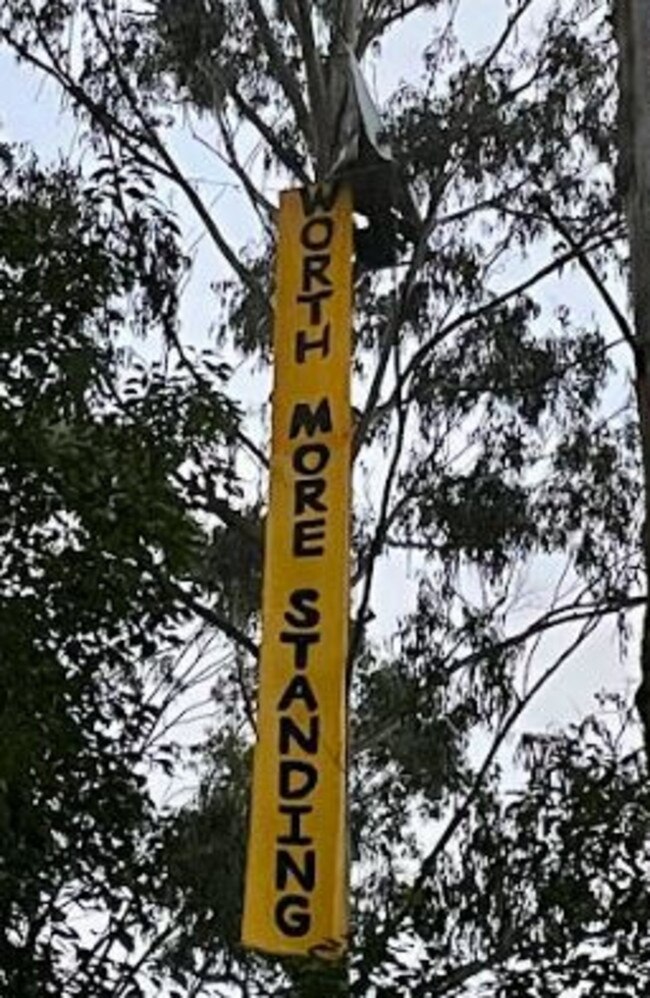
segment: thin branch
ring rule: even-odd
[[[359,649],[366,619],[377,559],[382,552],[387,531],[390,500],[393,486],[401,458],[404,444],[407,419],[407,411],[398,403],[397,410],[398,423],[393,454],[384,485],[377,525],[368,556],[363,591],[351,639],[346,673],[348,689],[351,682],[353,664]],[[396,342],[394,346],[395,356],[396,380],[399,381],[399,348]]]
[[[461,314],[439,329],[413,354],[405,368],[402,377],[403,385],[427,359],[429,354],[450,335],[466,324],[487,315],[494,309],[521,295],[577,258],[575,249],[570,249],[552,260],[533,274],[514,287],[482,304]],[[609,237],[603,234],[587,248],[591,250],[609,244]],[[383,405],[389,407],[395,404],[395,392]],[[586,250],[588,245],[584,245],[581,249]]]
[[[236,656],[237,676],[238,682],[244,705],[244,712],[254,735],[257,736],[257,726],[253,701],[247,686],[243,668],[243,664],[239,656]]]
[[[46,38],[39,33],[39,40],[50,60],[49,64],[11,37],[6,30],[0,34],[20,57],[55,80],[103,129],[110,131],[141,164],[176,184],[183,192],[200,218],[216,247],[242,281],[263,305],[267,311],[271,311],[270,303],[253,276],[243,265],[224,237],[198,193],[182,172],[150,123],[144,115],[138,101],[120,70],[119,65],[109,45],[107,52],[114,65],[123,93],[144,129],[145,133],[140,139],[96,101],[70,76],[56,65],[56,56]],[[149,159],[142,150],[139,140],[149,146],[163,162]],[[98,29],[99,38],[107,45],[103,32]]]
[[[310,181],[308,175],[304,169],[300,158],[293,150],[287,149],[280,143],[274,130],[260,116],[255,109],[241,94],[235,85],[231,85],[228,89],[229,94],[242,116],[252,125],[267,144],[279,161],[289,173],[295,176],[301,183],[307,185]]]
[[[161,691],[166,688],[165,700],[160,706],[163,711],[173,699],[184,694],[192,684],[192,672],[202,660],[204,655],[209,649],[212,638],[199,650],[195,658],[178,673],[184,659],[200,640],[203,634],[207,629],[207,625],[203,624],[198,628],[197,633],[187,640],[183,648],[179,651],[171,671],[172,678],[171,682],[165,673],[154,684],[147,695],[147,703],[153,705]],[[227,661],[227,657],[217,665],[218,669]],[[152,667],[150,674],[152,678],[155,673]],[[152,726],[152,731],[157,723],[157,719]]]
[[[228,502],[215,495],[213,489],[205,496],[205,504],[201,507],[202,511],[213,513],[229,528],[235,530],[240,536],[257,549],[259,549],[261,562],[264,546],[264,533],[262,529],[251,523],[230,506]]]
[[[545,614],[527,628],[491,646],[490,652],[508,650],[527,643],[531,638],[539,637],[556,628],[591,620],[601,620],[608,615],[645,606],[648,597],[642,596],[603,606],[597,603],[584,605],[578,612],[579,602],[558,608]],[[391,718],[388,722],[373,732],[362,742],[358,742],[355,746],[356,752],[363,752],[380,742],[403,724],[407,718],[400,715]],[[448,677],[485,659],[486,649],[478,652],[474,652],[457,660],[444,671]],[[460,637],[454,648],[445,657],[445,663],[450,660],[464,640]]]
[[[401,326],[410,300],[417,275],[426,258],[428,240],[435,223],[435,212],[437,205],[437,199],[433,199],[427,218],[423,224],[418,240],[410,261],[407,273],[402,283],[399,299],[394,308],[392,316],[385,331],[378,361],[361,417],[355,429],[352,448],[353,460],[357,456],[365,440],[378,403],[390,356]]]
[[[277,213],[275,208],[257,188],[253,182],[249,173],[240,162],[236,152],[234,140],[224,113],[220,110],[216,112],[216,116],[220,131],[227,153],[227,157],[222,157],[222,161],[233,171],[240,181],[251,203],[268,235],[272,235],[269,220],[274,218]],[[199,141],[210,148],[208,144],[199,137]]]
[[[455,991],[462,985],[478,975],[486,972],[505,959],[509,955],[514,941],[522,930],[521,924],[515,929],[514,927],[507,931],[499,943],[488,956],[481,960],[470,961],[452,970],[444,978],[435,980],[435,992],[436,998],[451,991]]]
[[[403,2],[392,11],[381,18],[377,17],[377,11],[381,4],[376,2],[369,4],[359,29],[357,43],[355,49],[357,58],[361,58],[366,50],[373,40],[383,34],[393,24],[404,19],[426,5],[426,0],[411,0],[411,3]]]
[[[109,112],[89,96],[70,75],[61,71],[56,64],[56,55],[44,36],[39,35],[39,40],[51,62],[47,63],[36,55],[33,51],[20,43],[5,30],[0,30],[0,37],[13,49],[18,59],[28,63],[55,81],[63,91],[76,101],[103,130],[108,132],[118,139],[137,161],[166,179],[173,180],[173,176],[157,161],[149,159],[138,144],[138,137]]]
[[[567,226],[552,210],[549,205],[543,205],[541,210],[564,240],[574,252],[578,262],[598,292],[610,312],[624,339],[631,348],[636,357],[638,350],[638,345],[632,328],[615,301],[604,280],[600,275],[589,258],[586,251],[577,241]]]
[[[510,16],[502,33],[481,65],[480,71],[483,75],[488,70],[503,50],[513,32],[522,18],[536,0],[521,0],[519,6]]]
[[[194,380],[200,392],[211,401],[213,397],[210,384],[202,374],[187,354],[175,330],[170,328],[166,334],[177,354],[182,365],[190,374]],[[264,467],[268,469],[270,462],[264,453],[238,426],[231,431],[234,438]]]
[[[174,593],[181,602],[208,623],[249,653],[257,660],[259,656],[259,649],[253,640],[234,624],[211,607],[207,606],[191,595],[185,592],[179,587],[174,587]]]
[[[113,998],[119,998],[131,984],[135,983],[138,975],[144,966],[151,957],[169,938],[177,930],[177,926],[173,920],[168,926],[161,930],[155,935],[136,962],[125,971],[117,982],[112,993]]]
[[[408,914],[419,893],[433,874],[439,858],[446,849],[453,836],[467,816],[470,808],[479,793],[485,779],[503,743],[513,727],[534,698],[575,652],[590,636],[600,623],[600,618],[587,620],[573,641],[541,675],[531,687],[528,693],[517,702],[497,733],[469,790],[462,802],[454,813],[434,846],[422,861],[420,869],[409,890],[405,900],[392,923],[392,928],[396,927]]]
[[[404,492],[387,513],[384,520],[384,526],[382,530],[382,539],[381,543],[386,547],[395,546],[388,535],[391,527],[401,512],[408,503],[417,498],[419,494],[418,489],[414,489]],[[353,587],[359,583],[365,576],[372,562],[372,557],[370,551],[367,556],[359,560],[356,570],[352,578],[351,583]]]
[[[556,628],[595,618],[601,619],[605,617],[645,606],[649,600],[645,595],[611,603],[581,604],[577,601],[572,604],[557,608],[549,611],[531,625],[495,644],[491,650],[506,651],[526,642],[531,638]],[[449,671],[449,675],[479,662],[486,652],[475,652],[458,660]]]
[[[158,730],[152,732],[146,743],[145,748],[150,748],[161,741],[172,729],[190,723],[197,723],[206,717],[214,720],[214,699],[210,696],[186,706],[179,711]],[[212,704],[212,709],[209,714],[205,713],[195,717],[196,712],[207,706]]]
[[[275,37],[260,0],[249,0],[249,5],[258,28],[262,42],[280,85],[293,109],[298,126],[306,137],[308,143],[314,152],[316,148],[315,137],[310,118],[308,109],[304,102],[299,83],[285,59],[279,44]]]
[[[85,974],[89,976],[95,973],[94,968],[100,966],[102,961],[107,960],[111,950],[117,942],[119,937],[126,926],[128,918],[135,904],[132,896],[125,904],[124,910],[118,918],[112,913],[109,924],[103,935],[100,934],[93,946],[80,954],[77,962],[62,981],[64,987],[76,980],[82,979]]]
[[[329,122],[328,91],[322,64],[315,40],[310,7],[313,6],[305,0],[286,0],[286,8],[301,43],[311,110],[311,117],[315,133],[317,174],[322,177],[326,174],[329,164]]]
[[[201,220],[217,248],[240,279],[257,299],[262,302],[267,311],[271,310],[270,303],[256,280],[247,268],[242,265],[238,256],[224,237],[205,204],[193,185],[189,182],[160,138],[156,129],[147,118],[136,95],[133,91],[123,72],[117,56],[99,23],[96,13],[90,9],[89,14],[98,37],[112,66],[123,94],[136,118],[140,121],[149,144],[165,165],[169,174],[185,195]]]
[[[208,648],[199,652],[195,660],[186,668],[181,676],[173,678],[164,696],[156,703],[157,694],[164,684],[164,680],[160,682],[155,690],[147,697],[147,702],[154,712],[148,728],[143,734],[139,750],[141,758],[173,728],[184,717],[208,702],[213,703],[211,698],[188,706],[160,728],[159,727],[173,703],[189,693],[189,691],[200,685],[205,686],[207,682],[217,675],[230,657],[205,667],[196,675],[192,677],[192,671],[199,665]],[[177,661],[176,666],[181,662],[182,654]]]
[[[462,221],[482,211],[501,211],[504,199],[509,200],[522,190],[528,182],[528,177],[513,186],[506,189],[499,193],[467,206],[437,217],[436,222],[437,227]]]

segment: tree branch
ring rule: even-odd
[[[485,73],[491,66],[498,57],[506,45],[513,32],[522,18],[536,0],[521,0],[520,4],[514,12],[509,16],[505,27],[502,33],[482,63],[480,69],[480,73]]]
[[[373,2],[368,4],[359,29],[355,51],[357,58],[361,58],[368,47],[374,40],[383,34],[394,23],[403,21],[407,17],[419,9],[426,6],[428,0],[411,0],[411,2],[403,2],[390,13],[381,18],[377,16],[377,10],[381,3]]]
[[[398,403],[397,410],[397,431],[392,459],[385,479],[377,525],[368,556],[363,591],[351,639],[346,674],[348,689],[351,683],[353,664],[360,646],[370,598],[376,561],[382,551],[388,527],[389,505],[393,485],[401,457],[405,438],[407,411]],[[396,343],[394,347],[395,353],[396,378],[399,382],[399,350]]]
[[[215,113],[227,155],[221,158],[227,167],[234,172],[241,183],[268,236],[273,234],[269,223],[277,214],[276,209],[258,189],[253,182],[248,171],[240,163],[231,131],[225,115],[222,110],[217,110]]]
[[[596,618],[601,619],[607,616],[642,607],[648,603],[647,596],[637,596],[613,603],[605,603],[581,604],[577,602],[550,610],[535,622],[522,630],[505,638],[493,646],[494,651],[505,651],[525,643],[531,638],[556,628]],[[450,675],[479,662],[485,653],[476,652],[457,660],[448,671]]]
[[[278,140],[276,134],[271,127],[262,119],[253,106],[249,104],[234,85],[229,87],[229,93],[240,113],[256,130],[264,140],[282,165],[303,184],[309,184],[309,178],[303,167],[300,157],[294,152],[283,147]]]
[[[577,259],[576,249],[570,249],[552,260],[518,285],[482,304],[461,314],[442,327],[415,352],[403,371],[402,386],[427,359],[430,353],[450,335],[466,324],[484,316],[494,309],[521,295],[543,280]],[[610,239],[602,232],[594,243],[590,244],[592,237],[581,247],[583,251],[592,250],[602,245],[607,245]],[[395,392],[382,406],[382,409],[391,408],[395,403]]]
[[[600,624],[600,618],[590,618],[585,623],[573,641],[543,673],[531,687],[528,693],[519,700],[501,726],[477,773],[470,789],[461,803],[454,813],[434,846],[422,861],[419,872],[414,880],[405,900],[393,922],[391,929],[399,925],[408,914],[412,905],[427,881],[433,875],[439,858],[446,849],[453,836],[466,817],[472,804],[476,798],[500,748],[515,724],[534,698]]]
[[[286,7],[302,47],[313,126],[315,136],[317,176],[325,177],[329,168],[330,133],[330,109],[328,105],[328,92],[320,56],[317,48],[313,29],[310,5],[304,0],[286,0]]]
[[[173,591],[178,600],[225,636],[234,642],[240,647],[250,653],[255,659],[259,659],[259,649],[253,640],[235,625],[224,617],[211,607],[207,606],[191,595],[184,592],[179,586],[174,586]]]
[[[175,330],[170,329],[167,334],[182,364],[193,378],[200,392],[211,401],[212,393],[210,385],[186,353]],[[269,466],[269,460],[262,450],[237,426],[232,431],[234,438],[267,470]]]
[[[196,190],[180,169],[169,151],[160,138],[155,128],[145,115],[137,98],[123,72],[117,56],[99,23],[97,13],[90,10],[89,15],[99,39],[112,66],[123,94],[133,113],[142,125],[149,144],[166,166],[168,173],[177,185],[181,189],[201,220],[217,248],[242,282],[263,305],[267,311],[271,310],[270,304],[258,283],[247,268],[242,265],[238,256],[225,238]]]
[[[423,224],[416,246],[410,261],[407,273],[402,284],[399,300],[396,304],[391,318],[385,331],[378,361],[361,417],[355,429],[352,447],[353,460],[356,458],[365,440],[378,403],[391,352],[395,343],[410,300],[417,275],[426,258],[428,241],[435,222],[435,212],[437,208],[437,199],[433,199],[427,218]]]
[[[610,312],[624,339],[631,348],[636,357],[638,345],[632,328],[615,301],[606,284],[587,255],[587,251],[578,243],[568,227],[552,210],[549,204],[544,203],[540,208],[542,215],[546,216],[552,225],[574,252],[578,262],[598,292]]]
[[[299,84],[284,57],[280,47],[274,35],[260,0],[249,0],[249,4],[260,34],[261,39],[272,67],[275,71],[277,79],[293,109],[298,126],[306,137],[307,143],[316,159],[316,148],[315,133],[311,123],[308,109],[303,99]]]

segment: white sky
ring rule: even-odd
[[[518,730],[542,730],[558,724],[578,721],[592,705],[594,693],[605,687],[629,692],[637,684],[636,648],[633,642],[629,661],[621,666],[615,627],[607,624],[580,655],[541,694],[523,718]],[[75,125],[62,109],[60,98],[53,85],[36,79],[28,70],[18,67],[6,51],[0,47],[0,140],[30,143],[45,161],[70,154],[75,148]],[[214,156],[179,134],[174,141],[179,156],[193,174],[209,181],[203,189],[214,188],[214,212],[235,243],[245,239],[242,223],[242,195],[236,189],[218,186],[229,178]],[[426,39],[427,16],[417,16],[383,48],[379,62],[365,66],[371,88],[381,98],[400,80],[419,70],[415,54]],[[185,340],[199,344],[205,341],[214,300],[208,286],[218,273],[216,255],[203,241],[197,251],[193,280],[183,314]],[[393,555],[379,562],[372,605],[384,627],[402,604],[406,593],[412,600],[413,580],[406,557]],[[458,25],[469,49],[486,46],[502,31],[505,14],[503,4],[487,3],[483,0],[466,0],[460,6]],[[548,305],[558,304],[570,297],[573,306],[583,303],[586,320],[594,311],[594,298],[580,278],[551,280],[545,285],[543,294]],[[539,564],[529,577],[530,601],[543,610],[556,569],[549,563]],[[259,404],[268,394],[268,374],[254,383],[247,368],[239,382],[248,409],[259,419]],[[561,631],[546,637],[540,658],[545,661],[564,647]],[[185,223],[190,239],[201,232],[177,194],[173,201]],[[608,321],[602,310],[595,308],[596,317]],[[514,747],[514,738],[510,738],[507,753]],[[209,130],[209,124],[203,123],[202,134]]]
[[[29,70],[18,66],[5,49],[0,48],[0,140],[29,143],[45,161],[76,153],[77,129],[53,84],[36,78]],[[593,693],[605,685],[628,689],[636,680],[635,656],[621,672],[613,629],[607,628],[608,634],[596,639],[593,651],[559,677],[528,712],[523,725],[545,726],[548,722],[574,719],[582,713]],[[180,130],[173,137],[174,152],[190,174],[200,180],[205,197],[212,205],[220,225],[235,244],[245,241],[247,234],[242,223],[244,198],[215,156]],[[377,64],[372,58],[364,67],[373,90],[380,99],[393,89],[397,81],[419,75],[420,63],[417,54],[430,38],[430,15],[415,15],[384,44]],[[196,247],[193,276],[183,308],[183,340],[199,345],[205,341],[215,303],[209,285],[219,274],[217,255],[203,238]],[[471,51],[488,47],[504,28],[506,13],[504,4],[487,4],[482,0],[466,0],[460,4],[456,24],[464,45]],[[372,604],[380,621],[392,617],[403,599],[395,593],[396,568],[400,567],[403,580],[402,593],[412,592],[407,559],[392,555],[379,564]],[[607,317],[580,277],[551,279],[543,287],[543,298],[549,307],[567,300],[577,309],[583,301],[585,322],[595,316],[607,323]],[[247,365],[234,386],[257,421],[260,403],[268,397],[269,373],[252,379]],[[177,193],[170,196],[184,223],[190,245],[202,231]],[[537,567],[530,582],[541,606],[548,595],[548,579],[545,568]],[[549,0],[539,0],[531,24],[538,23],[543,9],[550,6]],[[210,123],[206,120],[199,125],[202,136],[210,138]],[[559,634],[548,639],[549,653],[557,644]]]
[[[539,696],[523,718],[518,730],[543,730],[551,726],[578,721],[593,704],[594,694],[604,687],[629,693],[637,683],[636,642],[632,643],[630,659],[621,666],[617,637],[613,625],[605,625],[582,653]],[[28,70],[18,67],[6,51],[0,47],[0,140],[29,143],[44,160],[54,160],[61,154],[66,156],[75,150],[75,125],[61,106],[60,97],[53,85],[36,79]],[[174,139],[176,152],[189,171],[209,182],[203,185],[204,192],[214,189],[214,210],[225,231],[236,243],[246,239],[242,224],[242,194],[234,188],[219,186],[229,179],[215,157],[179,133]],[[380,60],[365,67],[372,91],[381,99],[397,82],[420,70],[415,54],[426,40],[427,16],[417,16],[383,47]],[[183,314],[184,340],[198,344],[205,342],[215,301],[208,287],[219,273],[216,254],[203,240],[197,248],[194,274]],[[413,595],[414,587],[407,557],[392,555],[379,561],[372,606],[382,623],[380,632],[386,633],[386,623]],[[461,5],[457,24],[469,49],[487,47],[503,28],[505,13],[503,4],[487,3],[483,0],[466,0]],[[543,297],[549,307],[570,299],[572,305],[582,309],[586,321],[593,316],[607,323],[607,317],[581,278],[550,279],[544,286]],[[557,568],[549,562],[539,563],[528,578],[529,601],[539,609],[545,608]],[[269,395],[268,373],[254,381],[246,367],[236,385],[255,420],[259,420],[259,403]],[[565,635],[557,631],[546,638],[540,650],[542,664],[563,648]],[[190,240],[201,232],[178,195],[174,195],[174,205],[184,221]],[[209,122],[201,125],[202,134],[209,133]],[[514,736],[506,748],[507,755],[514,747]],[[538,8],[549,5],[546,0],[540,0]],[[624,288],[615,290],[623,298]]]

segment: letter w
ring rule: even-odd
[[[303,431],[311,438],[317,430],[323,433],[332,432],[332,419],[328,398],[323,398],[314,410],[308,403],[297,403],[293,410],[290,429],[290,439],[294,439]]]
[[[304,214],[308,217],[312,215],[319,209],[324,213],[331,212],[334,208],[339,190],[339,186],[336,182],[327,184],[311,185],[300,189],[301,196]]]

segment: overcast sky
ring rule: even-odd
[[[29,70],[17,66],[6,50],[0,48],[0,138],[5,141],[29,143],[45,161],[72,154],[78,162],[77,127],[61,105],[61,99],[53,85],[36,78]],[[636,681],[635,653],[625,668],[620,667],[615,628],[607,626],[593,642],[589,650],[543,693],[524,719],[524,726],[545,727],[554,721],[577,720],[587,708],[595,692],[605,685],[628,691]],[[245,240],[243,196],[230,182],[216,158],[180,132],[174,139],[180,157],[189,172],[202,180],[203,190],[225,230],[236,244]],[[419,61],[413,57],[426,36],[428,15],[418,15],[383,47],[380,60],[365,67],[371,89],[380,100],[392,89],[397,81],[419,72]],[[197,344],[204,342],[215,302],[208,286],[218,273],[212,248],[199,244],[195,250],[195,273],[183,312],[184,338]],[[480,0],[467,0],[459,6],[458,28],[469,50],[486,47],[499,35],[505,22],[505,6]],[[605,314],[594,307],[594,299],[579,276],[571,279],[551,280],[544,287],[544,299],[549,309],[570,297],[572,307],[584,308],[585,322],[595,316],[607,322]],[[395,561],[383,560],[378,572],[373,606],[381,619],[395,614]],[[528,581],[530,607],[543,608],[548,600],[548,585],[558,567],[551,561],[538,565]],[[268,376],[261,376],[254,385],[245,372],[246,403],[252,414],[259,414],[259,402],[268,395]],[[190,243],[201,231],[177,195],[173,203],[184,220]],[[560,647],[562,635],[558,633],[547,638],[545,648],[549,655]],[[406,559],[400,559],[405,578],[404,591],[413,590]],[[544,0],[539,0],[535,17],[539,20],[543,8],[550,5]],[[208,120],[201,125],[202,133],[208,138],[210,126]]]

